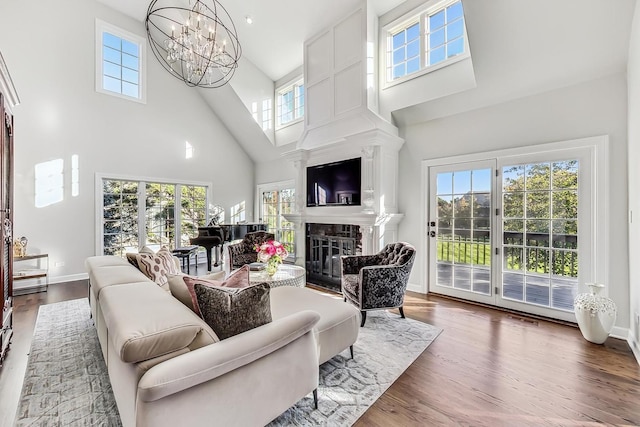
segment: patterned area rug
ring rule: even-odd
[[[41,306],[39,310],[16,418],[16,426],[121,426],[120,420],[93,321],[90,317],[90,310],[87,299],[78,299],[69,301]]]
[[[16,426],[121,426],[120,420],[95,330],[86,299],[79,299],[40,307],[16,420]],[[384,311],[368,312],[366,326],[360,329],[359,337],[354,347],[354,360],[346,351],[320,366],[319,409],[315,411],[311,396],[303,399],[272,422],[269,426],[349,426],[359,418],[427,347],[440,333],[441,329],[410,319],[401,319],[397,314]]]
[[[383,311],[369,311],[367,315],[365,326],[360,329],[358,339],[354,347],[354,359],[350,358],[349,349],[320,366],[320,384],[318,390],[318,410],[314,409],[313,400],[310,396],[302,400],[273,421],[269,426],[350,426],[370,407],[437,337],[442,330],[433,326],[410,319],[401,319],[398,314]]]

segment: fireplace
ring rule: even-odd
[[[324,29],[304,42],[304,62],[305,104],[304,130],[293,151],[283,153],[283,157],[291,161],[295,169],[295,203],[291,213],[284,215],[287,220],[293,223],[296,231],[296,264],[308,269],[308,281],[329,283],[338,288],[340,280],[339,256],[354,252],[369,255],[374,254],[387,244],[398,240],[398,226],[404,215],[398,211],[398,186],[399,152],[405,142],[388,114],[381,112],[378,105],[379,89],[375,71],[368,65],[374,61],[377,41],[373,30],[377,24],[374,15],[367,12],[366,2],[362,2],[362,6],[332,27]],[[312,173],[321,169],[328,170],[331,165],[344,165],[355,159],[359,167],[352,167],[356,176],[344,174],[345,170],[333,170],[325,174],[329,176],[326,186]],[[325,225],[328,229],[312,228],[318,224]],[[372,53],[363,46],[373,46]],[[355,194],[359,196],[361,203],[357,204]]]
[[[359,225],[343,224],[330,224],[306,223],[306,236],[305,265],[307,272],[307,281],[340,292],[341,274],[341,255],[362,255],[362,237]]]

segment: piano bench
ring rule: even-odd
[[[181,260],[183,272],[186,266],[187,274],[190,274],[190,256],[195,253],[196,266],[198,262],[198,257],[197,253],[199,246],[195,245],[191,246],[182,247],[178,248],[175,248],[172,252],[173,255]]]

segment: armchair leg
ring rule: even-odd
[[[317,388],[313,390],[314,408],[317,409],[318,409],[318,397]]]
[[[350,346],[350,351],[351,359],[355,358],[354,357],[353,350],[353,345]]]
[[[401,318],[405,318],[404,311],[403,312],[403,308],[401,305],[399,308],[399,313],[400,311]]]
[[[361,327],[363,327],[365,323],[366,319],[366,311],[361,311]]]

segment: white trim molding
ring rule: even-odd
[[[16,90],[1,52],[0,53],[0,89],[7,97],[10,106],[14,106],[19,105],[20,101]]]

